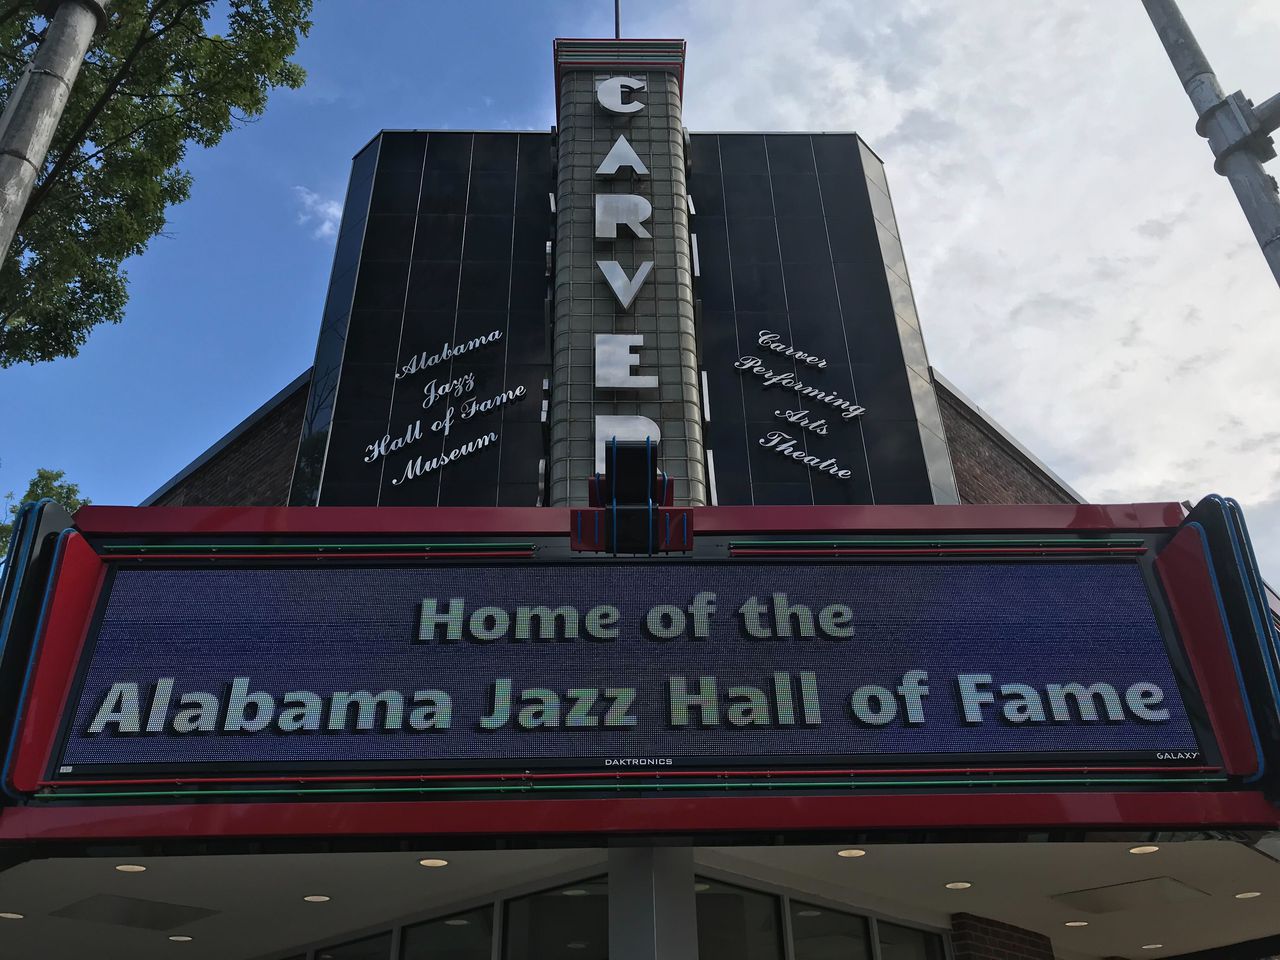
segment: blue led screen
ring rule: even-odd
[[[832,763],[851,758],[1007,754],[1159,757],[1200,751],[1140,570],[1133,564],[1100,562],[734,565],[679,563],[650,564],[172,569],[133,567],[116,572],[71,706],[60,763],[63,775],[94,765],[164,767],[302,763],[347,767],[380,762],[399,768],[566,766],[592,768],[638,761],[689,765],[710,758],[747,763],[758,756]]]

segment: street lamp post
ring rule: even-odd
[[[0,120],[0,265],[4,262],[31,193],[43,165],[55,131],[88,48],[96,31],[105,24],[108,0],[55,0],[47,4],[49,20],[44,39],[10,96]]]
[[[1280,93],[1257,106],[1240,91],[1224,96],[1218,80],[1174,0],[1143,0],[1144,6],[1198,115],[1196,131],[1207,139],[1215,157],[1215,170],[1229,180],[1277,282],[1280,283],[1280,198],[1276,181],[1265,170],[1262,163],[1277,156],[1270,133],[1280,127]]]

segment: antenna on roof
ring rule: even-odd
[[[615,39],[621,39],[620,6],[621,0],[614,0],[615,24]]]

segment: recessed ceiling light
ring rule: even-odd
[[[191,942],[193,938],[189,936],[181,935],[176,935],[168,937],[169,941],[178,942]]]
[[[448,860],[437,858],[425,858],[418,861],[420,866],[435,868],[447,866],[449,862]]]
[[[312,903],[322,903],[331,901],[331,897],[324,895],[307,895],[303,897],[304,901]]]
[[[1247,891],[1235,895],[1235,899],[1242,900],[1257,898],[1262,895],[1260,891]]]
[[[1142,949],[1147,950],[1151,950],[1160,949],[1164,947],[1164,945],[1159,943],[1155,943],[1151,944],[1142,945]]]
[[[695,882],[694,887],[695,892],[705,892],[711,889],[711,884],[704,882]]]
[[[972,883],[960,881],[950,882],[945,884],[945,888],[952,890],[965,890],[972,887]]]
[[[837,851],[837,856],[845,858],[857,858],[865,856],[867,852],[863,849],[851,848]]]
[[[445,925],[456,926],[462,926],[469,925],[470,920],[463,918],[452,918],[444,921]]]
[[[815,909],[805,909],[797,911],[797,916],[804,917],[816,917],[821,915],[822,911]]]
[[[0,919],[15,920],[19,920],[24,918],[24,914],[13,912],[0,912]]]
[[[1065,923],[1065,927],[1077,928],[1089,926],[1089,921],[1083,921],[1077,920],[1075,921],[1069,921]]]
[[[139,873],[147,871],[147,866],[137,864],[117,864],[114,869],[119,872],[126,873]]]
[[[571,888],[562,891],[562,895],[569,896],[583,896],[588,895],[589,891],[583,888]]]
[[[1156,845],[1141,845],[1130,848],[1129,853],[1136,855],[1142,855],[1156,853],[1160,848]]]
[[[587,947],[587,943],[579,941],[573,941],[566,944],[567,948],[576,950],[580,949],[584,949]]]

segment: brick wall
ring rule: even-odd
[[[287,395],[275,399],[274,405],[250,418],[250,424],[202,463],[177,480],[152,502],[158,506],[286,505],[305,410],[308,383],[304,377]],[[938,382],[936,391],[962,503],[985,504],[1073,503],[1077,499],[1007,439],[967,403]]]
[[[961,504],[1036,504],[1077,502],[1073,496],[989,424],[965,402],[953,395],[940,383],[935,385],[941,414],[951,455]]]
[[[1055,960],[1052,944],[1049,938],[1022,928],[966,913],[952,915],[952,941],[955,960]]]
[[[309,383],[304,379],[293,392],[281,398],[239,434],[187,475],[179,479],[152,502],[158,506],[282,506],[287,504],[291,479],[300,436]]]

